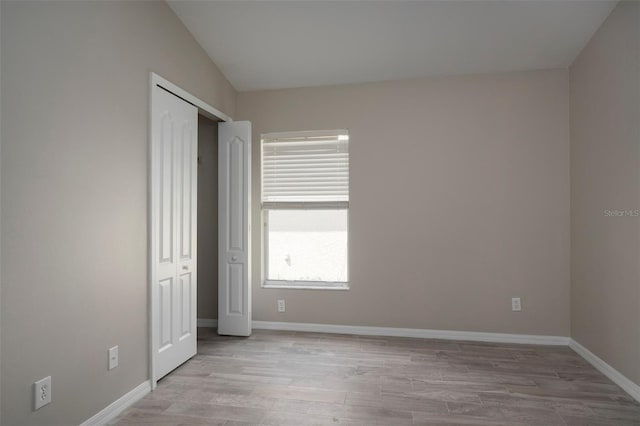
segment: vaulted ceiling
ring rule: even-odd
[[[511,1],[272,1],[191,1],[179,0],[168,3],[238,91],[394,80],[428,76],[558,68],[568,67],[615,5],[614,1],[515,0]]]

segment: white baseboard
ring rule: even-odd
[[[121,413],[126,409],[141,399],[151,391],[151,386],[150,381],[147,380],[136,387],[81,424],[80,426],[101,426],[116,418]]]
[[[217,328],[218,319],[214,319],[198,318],[197,321],[197,327],[212,328]]]
[[[253,321],[251,326],[255,329],[313,332],[343,334],[402,337],[474,341],[484,342],[553,345],[561,345],[565,346],[569,344],[569,338],[560,336],[529,335],[494,333],[420,329],[383,327],[353,326],[307,323]]]
[[[571,339],[569,345],[572,349],[586,360],[598,370],[620,387],[638,402],[640,402],[640,387],[610,365],[575,340]]]

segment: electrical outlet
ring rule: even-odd
[[[278,312],[282,313],[286,311],[285,301],[284,299],[281,299],[277,300],[277,308]]]
[[[46,405],[51,403],[51,375],[34,383],[34,409],[37,410]]]
[[[118,356],[119,348],[118,346],[114,346],[108,350],[108,370],[112,370],[118,366],[119,362]]]
[[[521,298],[518,297],[516,298],[512,298],[512,311],[522,311]]]

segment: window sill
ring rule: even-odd
[[[271,289],[291,289],[314,290],[332,290],[345,291],[350,289],[349,283],[319,282],[306,282],[284,281],[264,281],[261,286],[262,288]]]

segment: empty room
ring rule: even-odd
[[[640,426],[640,2],[628,0],[273,1],[153,0],[0,0],[0,425],[5,426],[177,425],[363,425]]]

